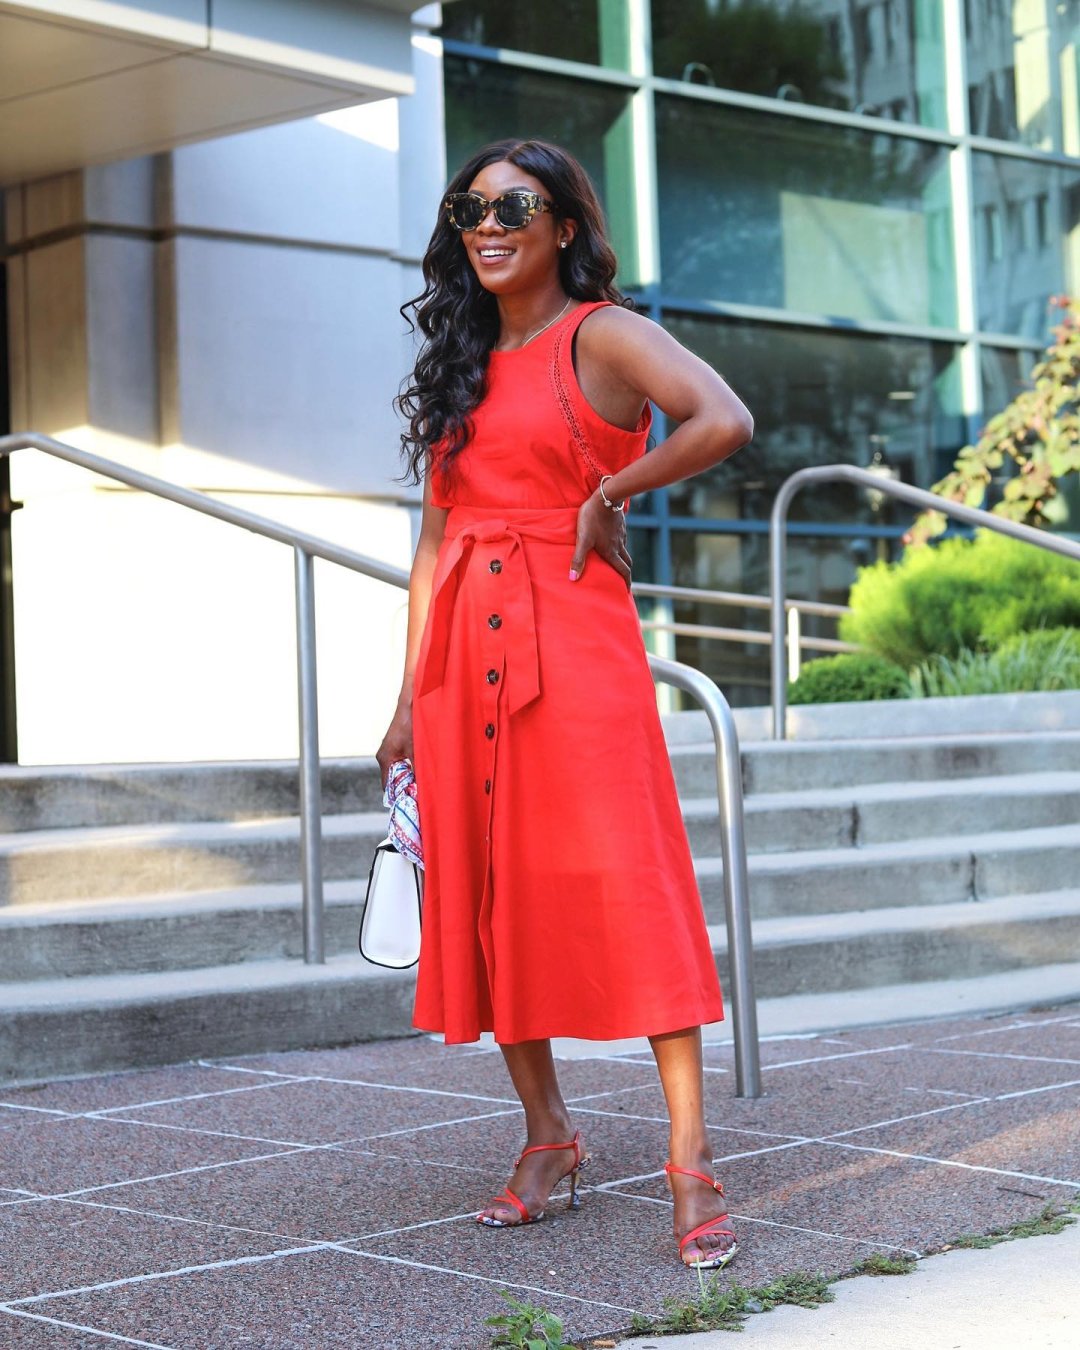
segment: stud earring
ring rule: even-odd
[[[565,240],[560,242],[560,248],[564,249],[568,246],[568,242],[570,242]]]

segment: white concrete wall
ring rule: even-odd
[[[420,34],[414,40],[416,95],[180,149],[170,155],[66,176],[9,200],[9,221],[62,217],[72,237],[16,258],[11,269],[15,427],[32,427],[407,568],[417,525],[419,491],[397,485],[399,424],[390,404],[412,354],[398,306],[420,288],[419,260],[445,179],[439,45]],[[13,495],[27,504],[14,516],[15,606],[20,761],[27,764],[288,757],[297,747],[292,552],[287,548],[25,451],[13,459]],[[320,562],[316,564],[321,747],[328,756],[373,752],[391,715],[404,657],[406,594]]]

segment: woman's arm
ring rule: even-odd
[[[578,341],[579,367],[599,397],[614,402],[650,400],[680,426],[658,447],[626,466],[604,484],[608,499],[615,501],[686,479],[724,460],[752,438],[754,426],[753,416],[720,375],[653,321],[620,307],[609,306],[595,312],[580,327]]]
[[[619,426],[634,420],[648,398],[681,425],[659,446],[618,471],[603,484],[608,500],[614,502],[693,476],[728,457],[751,439],[755,423],[748,409],[715,371],[653,322],[626,309],[614,305],[597,310],[583,321],[578,331],[577,348],[579,379],[584,394],[596,409]],[[605,506],[598,489],[581,505],[570,580],[575,581],[582,575],[590,552],[595,549],[623,578],[629,589],[632,577],[624,517]]]
[[[384,787],[390,764],[399,759],[413,759],[412,708],[414,677],[433,587],[433,579],[438,550],[444,535],[447,510],[433,506],[431,502],[430,457],[424,483],[421,529],[410,573],[408,619],[405,662],[402,684],[393,718],[376,755],[381,770]]]

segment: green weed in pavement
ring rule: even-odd
[[[741,1331],[746,1318],[753,1313],[769,1311],[782,1304],[793,1304],[810,1309],[835,1298],[824,1275],[798,1271],[782,1276],[768,1284],[754,1288],[747,1288],[735,1283],[723,1288],[714,1274],[707,1283],[699,1270],[699,1296],[687,1303],[670,1296],[664,1302],[665,1312],[657,1319],[635,1314],[630,1327],[630,1334],[635,1336],[683,1333],[708,1330]]]
[[[494,1350],[577,1350],[576,1346],[571,1345],[563,1341],[563,1324],[560,1318],[540,1307],[520,1302],[504,1290],[498,1290],[499,1295],[511,1306],[511,1312],[486,1318],[484,1324],[498,1328],[492,1341]]]
[[[968,1234],[961,1235],[944,1246],[942,1250],[960,1248],[983,1249],[1017,1239],[1059,1233],[1075,1221],[1080,1212],[1080,1199],[1065,1207],[1053,1203],[1047,1204],[1035,1218],[1019,1221],[1005,1228],[995,1229],[986,1235]]]
[[[857,1275],[889,1276],[910,1274],[915,1270],[918,1258],[908,1255],[891,1256],[885,1253],[875,1253],[861,1260],[853,1269],[851,1273]]]

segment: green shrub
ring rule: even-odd
[[[861,570],[850,595],[851,613],[841,619],[840,636],[907,670],[935,655],[955,657],[962,651],[992,651],[1010,636],[1033,629],[1080,625],[1080,563],[983,530],[971,541],[953,538],[934,548],[909,549],[897,563],[879,563]]]
[[[1057,628],[1021,633],[1007,640],[994,652],[961,651],[955,658],[935,656],[917,666],[911,673],[912,694],[916,697],[931,697],[1080,689],[1080,629]]]
[[[910,695],[909,679],[905,671],[873,654],[858,653],[815,659],[804,667],[797,681],[789,685],[788,697],[791,704],[808,704],[905,698]]]

